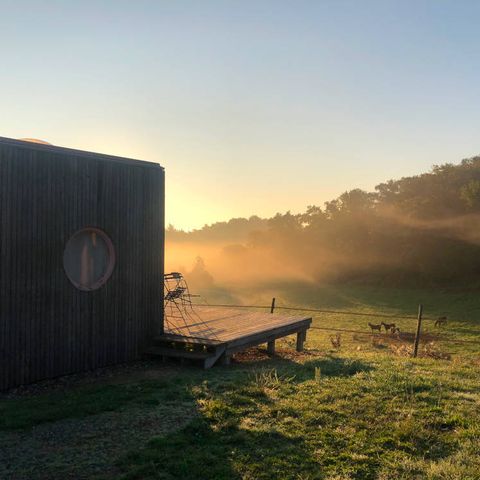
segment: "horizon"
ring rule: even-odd
[[[281,211],[303,212],[311,204],[320,205],[355,187],[371,191],[378,183],[428,171],[432,165],[459,161],[477,154],[480,113],[475,107],[480,101],[479,33],[476,28],[480,7],[476,2],[329,2],[246,2],[239,6],[233,2],[128,2],[47,3],[32,1],[1,1],[0,33],[3,74],[0,96],[5,114],[0,118],[0,135],[13,138],[35,137],[61,146],[159,162],[166,170],[166,223],[187,231],[230,218],[270,217]]]

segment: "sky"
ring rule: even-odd
[[[159,162],[166,170],[166,222],[187,230],[233,217],[268,216],[289,210],[296,213],[313,204],[318,205],[356,187],[372,190],[379,182],[428,171],[433,164],[457,161],[480,153],[480,2],[463,0],[344,1],[154,0],[54,0],[46,1],[0,0],[0,136],[15,138],[35,137],[58,145]]]

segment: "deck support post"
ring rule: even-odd
[[[306,339],[306,330],[302,330],[302,331],[297,332],[297,336],[296,349],[297,352],[302,352],[304,349],[304,342]]]
[[[230,365],[231,359],[231,355],[223,354],[220,360],[220,363],[225,366],[226,366]]]
[[[275,354],[275,340],[274,340],[267,342],[267,352],[269,356],[274,356]]]

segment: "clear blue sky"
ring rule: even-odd
[[[428,170],[433,163],[453,162],[480,152],[480,2],[447,0],[357,1],[164,1],[154,0],[0,1],[0,136],[41,138],[59,145],[159,161],[167,170],[167,222],[187,229],[234,216],[269,216],[278,211],[301,211],[309,204],[320,204],[353,187],[372,189],[378,182]]]

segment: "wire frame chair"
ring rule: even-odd
[[[200,297],[200,295],[191,294],[189,290],[188,284],[183,275],[179,272],[164,273],[164,316],[167,329],[171,332],[179,331],[179,327],[183,330],[188,332],[190,326],[202,324],[205,329],[204,331],[211,336],[215,334],[202,319],[196,310],[192,302],[192,298],[196,297]]]
[[[164,275],[164,302],[165,312],[168,308],[183,312],[188,308],[193,310],[193,307],[191,299],[193,295],[190,294],[188,285],[182,274],[178,272],[172,272]]]

